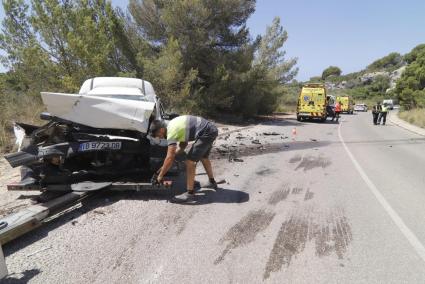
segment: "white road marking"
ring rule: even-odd
[[[357,170],[362,178],[376,198],[401,232],[406,238],[423,261],[425,262],[425,248],[416,236],[407,226],[401,218],[397,213],[391,206],[380,192],[373,182],[372,182],[363,169],[357,161],[354,156],[348,148],[341,134],[341,129],[342,123],[340,123],[338,128],[338,132],[339,138],[343,146],[354,165]]]

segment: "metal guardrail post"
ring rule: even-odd
[[[2,250],[1,243],[0,246],[0,279],[2,279],[8,275],[8,272],[6,264],[4,255]]]

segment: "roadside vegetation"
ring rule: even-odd
[[[401,106],[406,110],[418,108],[425,108],[425,43],[416,47],[409,53],[405,57],[406,62],[408,64],[405,71],[401,77],[397,82],[397,85],[394,93],[396,94],[400,101]]]
[[[247,19],[255,12],[255,0],[242,1],[238,0],[217,1],[195,0],[174,1],[168,0],[130,0],[126,11],[112,7],[110,1],[104,0],[48,1],[2,0],[5,15],[0,34],[0,47],[3,52],[1,60],[7,71],[0,78],[0,96],[2,112],[0,116],[1,130],[0,148],[9,145],[11,121],[19,119],[32,123],[42,107],[39,95],[40,91],[77,92],[83,81],[91,77],[106,76],[121,76],[142,78],[152,82],[158,94],[164,101],[168,109],[182,113],[191,113],[217,118],[224,113],[240,117],[246,117],[274,112],[285,93],[283,87],[297,75],[296,59],[287,59],[283,48],[288,36],[281,24],[279,18],[275,18],[262,36],[254,38],[246,26]]]
[[[394,93],[398,96],[402,110],[399,115],[400,117],[408,122],[423,128],[425,128],[425,44],[421,44],[416,47],[409,53],[405,57],[407,64],[406,70],[398,81]]]
[[[399,115],[400,118],[406,121],[419,127],[425,128],[425,109],[421,108],[416,108],[418,109],[414,109],[400,112]]]

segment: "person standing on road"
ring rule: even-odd
[[[373,120],[374,125],[378,125],[378,118],[380,114],[381,110],[381,106],[380,102],[377,102],[377,104],[373,106],[372,110]]]
[[[333,108],[330,104],[330,101],[329,96],[326,100],[326,109],[327,117],[334,117],[334,112]]]
[[[342,105],[338,100],[335,105],[334,114],[333,118],[332,119],[333,122],[335,118],[337,123],[338,122],[342,108],[341,105]]]
[[[386,119],[388,111],[388,105],[385,103],[381,108],[381,110],[379,114],[378,122],[378,126],[380,124],[382,119],[383,119],[383,121],[382,125],[385,125],[386,123]]]
[[[171,167],[174,161],[176,154],[184,152],[189,142],[195,141],[188,153],[186,163],[187,185],[186,192],[174,197],[172,201],[179,202],[184,202],[191,201],[195,198],[194,189],[194,183],[196,167],[196,162],[201,161],[210,181],[202,187],[208,188],[217,189],[217,184],[214,177],[211,163],[209,159],[209,155],[215,140],[218,135],[218,131],[216,127],[212,122],[200,117],[188,115],[184,115],[175,118],[170,121],[167,126],[161,121],[157,120],[151,123],[150,132],[153,137],[164,139],[166,137],[168,144],[168,151],[162,167],[156,177],[156,183],[162,183],[165,175]]]

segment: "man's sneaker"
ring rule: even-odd
[[[201,186],[203,188],[207,188],[215,190],[219,189],[218,188],[217,184],[218,183],[209,181],[205,183],[202,183]]]
[[[193,193],[186,192],[179,195],[174,196],[171,200],[172,202],[181,203],[190,202],[194,200],[195,198],[195,194]]]

